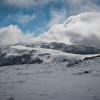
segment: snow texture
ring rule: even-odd
[[[56,50],[49,48],[40,48],[39,46],[35,47],[33,46],[31,47],[23,45],[13,45],[15,46],[6,47],[2,47],[0,53],[0,58],[2,62],[0,62],[0,63],[4,63],[10,59],[14,59],[14,57],[18,57],[17,61],[16,59],[14,65],[9,64],[11,65],[1,66],[0,69],[0,100],[100,100],[100,56],[99,54],[89,55],[82,55],[67,53],[62,51]],[[40,63],[28,64],[27,61],[37,61],[37,57],[41,60],[39,61],[43,60],[44,61]],[[21,64],[19,60],[26,62],[26,65],[25,63]],[[3,53],[5,54],[6,52],[6,55],[3,59]],[[5,58],[9,58],[8,60]],[[23,57],[23,59],[20,58]]]

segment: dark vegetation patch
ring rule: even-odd
[[[26,64],[37,64],[35,63],[39,64],[43,62],[43,59],[42,61],[39,57],[33,58],[31,57],[34,55],[30,54],[25,54],[16,56],[12,55],[7,57],[4,56],[7,54],[2,54],[4,55],[0,56],[0,66],[6,66],[13,65]]]

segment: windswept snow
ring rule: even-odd
[[[19,51],[21,50],[26,52],[24,52],[26,54],[32,51],[33,54],[34,53],[34,54],[33,57],[40,56],[40,58],[44,60],[44,62],[48,61],[46,62],[54,61],[56,58],[56,61],[60,61],[60,62],[64,59],[75,60],[80,59],[86,57],[90,56],[89,57],[98,55],[99,54],[85,55],[74,54],[68,53],[61,51],[48,48],[33,47],[29,47],[21,45],[17,45],[15,46],[11,46],[9,51],[11,51],[6,54],[9,55],[16,55],[16,53],[18,54],[21,55],[22,53],[22,52],[17,53]],[[50,59],[47,58],[46,60],[47,55],[48,56],[50,56]],[[33,51],[33,50],[36,51],[35,54]],[[6,50],[5,52],[7,52]]]
[[[2,48],[0,48],[0,66],[7,66],[7,65],[34,64],[38,63],[39,65],[40,63],[50,63],[51,62],[52,63],[52,62],[63,62],[63,61],[66,61],[66,63],[72,62],[81,59],[87,56],[87,57],[90,56],[91,57],[91,56],[95,56],[99,54],[94,54],[94,55],[83,55],[81,54],[79,55],[79,54],[71,54],[71,53],[67,53],[61,50],[59,50],[59,49],[64,49],[62,46],[64,46],[65,44],[52,43],[50,44],[50,48],[45,48],[46,45],[45,46],[41,45],[39,46],[39,45],[38,46],[29,46],[29,45],[15,45],[15,46],[4,47],[4,48],[2,47]],[[83,48],[84,49],[84,48],[88,48],[88,47],[81,46],[82,48],[81,49]],[[66,48],[70,50],[71,49],[70,46]],[[77,47],[77,50],[75,49],[76,51],[79,52],[77,51],[78,50],[78,48],[80,48],[80,47]],[[89,47],[89,51],[91,51],[91,49],[90,49],[91,47]],[[57,49],[53,49],[53,48],[59,48],[58,50]],[[49,46],[49,44],[47,44],[47,46]],[[51,46],[53,46],[53,48],[51,48]],[[71,46],[73,48],[74,46]],[[94,48],[91,48],[95,50]],[[51,44],[53,44],[53,45],[51,45]],[[43,46],[42,48],[41,46]],[[87,49],[85,49],[86,51]],[[72,50],[73,51],[74,49]],[[61,46],[61,48],[60,47]],[[79,50],[79,51],[81,51]],[[83,51],[83,50],[82,51]]]
[[[88,60],[76,66],[72,67],[66,67],[66,62],[60,62],[44,64],[24,65],[14,66],[0,67],[0,99],[3,100],[13,100],[10,98],[14,98],[14,100],[100,100],[100,58],[97,58],[93,60]],[[90,73],[85,73],[85,71],[87,71]]]
[[[11,61],[15,63],[14,64],[9,66],[1,66],[0,69],[0,100],[100,100],[100,58],[99,54],[89,55],[82,55],[67,53],[62,51],[56,50],[49,48],[41,48],[38,46],[33,47],[29,46],[21,45],[14,45],[16,46],[5,47],[7,48],[2,48],[0,52],[0,60],[3,62],[0,62],[1,65],[7,61],[8,65],[10,60]],[[38,57],[40,64],[34,63],[33,65],[32,61],[33,63]],[[27,63],[27,61],[31,61],[32,64]],[[22,62],[18,61],[21,60]],[[5,58],[9,57],[8,58],[8,59]]]
[[[38,51],[36,52],[35,52],[34,56],[41,56],[39,57],[45,61],[43,62],[53,62],[51,61],[55,62],[53,61],[59,62],[60,60],[60,62],[64,59],[74,60],[83,59],[85,57],[90,57],[98,55],[98,54],[87,55],[83,55],[75,54],[68,53],[61,51],[48,48],[33,47],[28,47],[20,45],[15,45],[17,46],[11,46],[10,48],[16,49],[19,50],[24,50],[29,51],[27,53],[32,50]],[[50,58],[50,59],[47,58],[46,60],[46,58],[49,54]]]

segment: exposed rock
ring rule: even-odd
[[[46,48],[58,50],[68,53],[79,54],[96,54],[100,53],[100,50],[95,48],[91,46],[77,45],[67,45],[63,43],[51,42],[53,43],[44,43],[41,45],[39,46],[42,48]]]
[[[1,59],[0,57],[0,66],[4,66],[13,65],[26,64],[33,64],[38,63],[39,64],[43,62],[44,61],[39,58],[40,57],[32,58],[32,54],[22,54],[24,55],[15,56],[13,55],[6,57],[3,55]]]

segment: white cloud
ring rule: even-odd
[[[86,13],[77,14],[79,15],[69,17],[63,24],[58,24],[53,26],[46,32],[45,32],[39,36],[38,36],[36,40],[46,41],[51,42],[51,41],[55,42],[53,41],[58,42],[62,42],[67,44],[71,44],[86,45],[92,45],[98,48],[100,48],[100,13],[94,12],[84,12]]]
[[[36,16],[34,15],[36,14],[31,15],[25,14],[27,15],[24,15],[20,13],[13,15],[9,15],[7,18],[11,20],[13,20],[19,23],[23,24],[28,23],[28,22],[33,20],[33,18],[34,20]]]
[[[42,5],[44,5],[50,2],[57,3],[58,2],[62,2],[64,5],[67,4],[66,7],[68,5],[70,8],[71,10],[72,8],[71,13],[75,12],[73,13],[77,13],[78,11],[78,13],[84,11],[100,11],[100,5],[99,5],[96,3],[97,1],[100,2],[99,0],[2,0],[2,3],[12,6],[20,8],[28,8],[36,6],[35,7],[37,6],[38,7]]]
[[[45,32],[39,36],[35,38],[31,37],[33,36],[29,34],[23,34],[19,27],[16,25],[10,25],[7,27],[0,28],[0,46],[5,45],[13,44],[21,42],[31,41],[32,42],[36,41],[53,42],[60,42],[68,44],[86,45],[92,45],[98,48],[100,48],[100,13],[94,12],[86,12],[73,16],[69,17],[63,24],[56,24],[51,27],[47,32]]]
[[[48,21],[44,21],[41,26],[35,29],[34,34],[35,32],[35,31],[39,33],[41,33],[46,32],[44,31],[49,29],[54,25],[62,23],[67,19],[67,11],[63,8],[59,10],[51,9],[51,10],[49,14],[50,14],[50,20]]]
[[[68,12],[70,15],[77,14],[84,12],[94,12],[92,11],[96,12],[94,11],[99,12],[100,12],[100,0],[61,0],[65,6],[67,4],[69,10],[70,8],[70,12]]]
[[[26,41],[31,40],[32,36],[32,34],[26,34],[26,35],[22,33],[22,32],[17,25],[9,25],[8,27],[4,27],[0,28],[0,46],[9,45],[16,44],[17,43]]]
[[[28,7],[34,5],[35,5],[35,1],[33,0],[4,0],[5,4],[11,5],[17,7]]]
[[[28,8],[34,6],[36,6],[39,5],[37,6],[45,4],[51,1],[54,1],[52,0],[4,0],[3,2],[8,5],[9,5],[21,8],[24,7]]]
[[[50,13],[51,18],[47,26],[50,27],[56,24],[57,24],[61,23],[65,21],[67,17],[67,11],[64,9],[58,10],[60,11],[52,9]]]

